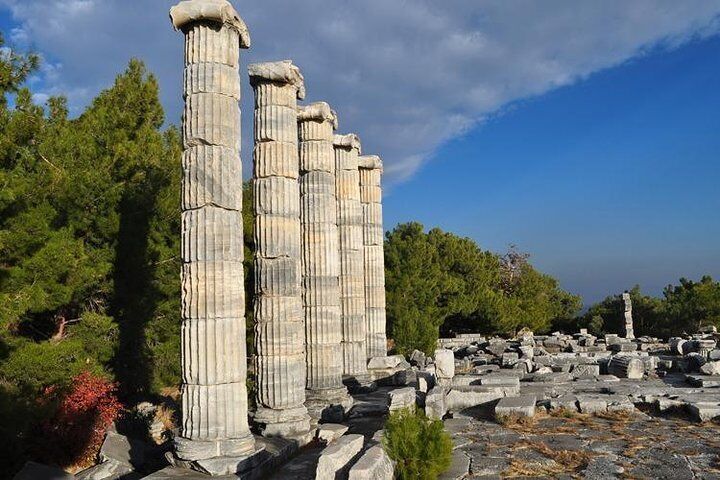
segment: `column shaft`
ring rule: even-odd
[[[342,328],[343,374],[363,382],[367,375],[365,306],[362,211],[360,199],[359,172],[358,166],[360,149],[360,142],[355,134],[342,136],[336,135],[334,140],[336,168],[336,186],[340,261],[340,287]]]
[[[185,109],[183,126],[182,231],[181,243],[182,271],[182,420],[180,434],[175,443],[177,456],[210,473],[234,473],[238,464],[237,460],[217,461],[217,457],[242,457],[254,451],[254,440],[248,428],[243,273],[242,196],[240,110],[239,49],[249,47],[247,29],[229,2],[183,1],[170,11],[174,26],[185,33],[185,52],[184,89]]]
[[[250,80],[255,92],[255,136],[253,190],[254,194],[255,262],[255,295],[257,399],[258,408],[255,418],[265,436],[281,436],[290,438],[309,432],[309,419],[305,405],[305,378],[304,324],[302,304],[300,270],[301,264],[300,240],[301,236],[299,211],[297,98],[304,95],[302,80],[299,70],[289,61],[249,65]]]
[[[384,268],[384,245],[382,215],[382,193],[381,186],[382,164],[380,158],[376,156],[360,156],[360,192],[363,215],[364,284],[366,304],[365,308],[367,331],[367,358],[387,356],[386,325],[385,275]]]
[[[347,404],[349,400],[347,390],[342,382],[343,367],[341,311],[339,277],[340,273],[339,244],[337,220],[337,204],[335,188],[336,174],[333,143],[336,124],[336,115],[325,102],[319,102],[300,109],[299,117],[300,165],[300,211],[302,235],[302,274],[305,327],[307,387],[308,406],[314,417],[321,417],[324,406],[338,404]]]

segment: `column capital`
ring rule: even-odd
[[[235,30],[239,33],[240,43],[240,48],[249,48],[251,43],[249,31],[245,23],[233,6],[228,0],[185,0],[170,8],[170,17],[173,25],[176,30],[180,30],[189,24],[197,22],[205,21],[217,23],[225,25]]]
[[[250,79],[250,83],[254,86],[261,83],[271,83],[288,84],[294,86],[297,91],[297,98],[301,100],[305,98],[305,91],[304,78],[301,73],[299,68],[293,64],[291,60],[281,60],[283,61],[255,63],[249,65],[248,70]]]
[[[383,163],[381,159],[378,155],[364,155],[359,157],[359,168],[362,168],[372,170],[378,170],[383,171]]]
[[[298,121],[310,121],[329,122],[333,124],[333,129],[337,129],[338,125],[338,120],[337,113],[325,102],[315,102],[298,108]]]
[[[357,134],[351,133],[352,134],[340,135],[335,135],[334,137],[333,146],[337,148],[341,148],[350,150],[355,148],[361,154],[361,144],[359,136]]]

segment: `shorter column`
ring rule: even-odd
[[[367,331],[365,317],[365,308],[362,209],[360,199],[359,168],[360,140],[354,133],[347,135],[335,135],[334,146],[336,166],[336,189],[338,212],[339,247],[340,257],[340,286],[342,329],[343,367],[344,379],[347,384],[354,388],[372,383],[367,370],[366,347],[366,339]]]
[[[365,292],[365,311],[367,333],[366,337],[367,359],[387,356],[385,279],[384,262],[384,236],[382,218],[382,192],[381,188],[382,162],[378,156],[373,155],[359,156],[359,164],[360,192],[363,215],[364,284]]]
[[[634,332],[632,313],[632,305],[631,298],[629,292],[624,292],[622,296],[624,305],[625,332],[625,338],[630,339],[635,339]]]
[[[337,127],[337,116],[326,102],[318,102],[299,109],[298,117],[300,160],[300,212],[302,236],[302,276],[305,329],[307,385],[306,405],[312,418],[335,422],[342,421],[345,413],[352,405],[352,400],[342,382],[343,365],[342,346],[342,331],[339,278],[340,270],[335,183],[335,162],[333,146],[334,131]]]

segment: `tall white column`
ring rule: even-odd
[[[363,218],[360,197],[359,170],[359,157],[361,146],[359,139],[354,133],[347,135],[335,135],[334,146],[336,166],[336,194],[337,198],[340,263],[340,284],[343,358],[343,372],[349,384],[362,384],[370,381],[367,370],[364,278]]]
[[[386,323],[385,273],[384,268],[384,236],[382,216],[382,197],[381,180],[383,168],[381,158],[373,155],[359,157],[360,193],[363,215],[364,284],[365,292],[365,308],[367,331],[367,358],[387,356]]]
[[[249,47],[250,41],[247,27],[229,2],[222,0],[193,0],[181,2],[169,12],[174,26],[185,34],[185,109],[183,125],[182,234],[181,242],[182,268],[182,420],[179,437],[175,438],[175,453],[181,464],[212,474],[236,473],[245,457],[254,451],[254,440],[248,428],[243,272],[242,194],[240,110],[239,49]]]
[[[351,406],[352,401],[342,381],[343,368],[341,307],[339,277],[340,273],[339,244],[337,220],[337,204],[335,188],[336,173],[333,143],[334,131],[337,127],[337,116],[327,103],[319,102],[299,108],[300,198],[300,212],[302,235],[302,274],[305,327],[307,386],[307,407],[314,418],[331,417],[334,412],[333,406],[341,405],[345,410]]]
[[[255,315],[257,394],[257,411],[254,419],[260,426],[264,436],[280,436],[286,438],[298,438],[310,431],[308,411],[304,405],[306,379],[304,341],[304,322],[301,291],[301,240],[300,217],[297,99],[305,96],[303,78],[298,68],[289,61],[275,62],[249,65],[250,81],[255,91],[255,135],[253,189],[254,194],[255,262]]]

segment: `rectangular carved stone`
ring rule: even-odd
[[[215,261],[187,263],[183,265],[182,280],[183,299],[182,306],[182,314],[184,319],[210,318],[244,318],[244,287],[242,262],[239,258],[238,261]]]
[[[214,205],[227,209],[240,211],[242,207],[242,189],[238,187],[242,182],[242,171],[239,151],[234,149],[220,146],[199,145],[187,149],[183,152],[182,163],[183,170],[182,193],[182,210],[196,209],[208,205]]]
[[[181,253],[183,262],[206,261],[235,261],[243,259],[243,229],[241,212],[213,207],[200,208],[202,209],[188,210],[182,213],[182,232]]]
[[[199,93],[189,95],[186,100],[185,108],[184,133],[184,142],[185,148],[205,144],[223,146],[240,150],[240,110],[237,99],[216,93]]]

